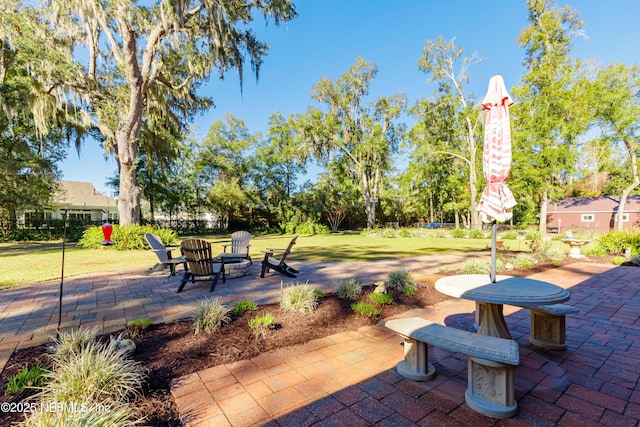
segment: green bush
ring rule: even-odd
[[[485,238],[485,234],[483,230],[481,229],[471,229],[469,233],[470,238],[477,239],[481,239]]]
[[[417,288],[417,284],[409,273],[407,269],[400,269],[389,273],[387,287],[392,289],[396,289],[400,292],[404,293],[407,295],[413,295]]]
[[[445,230],[439,229],[433,233],[433,237],[438,238],[443,238],[447,237],[447,234]]]
[[[623,264],[627,261],[625,257],[623,256],[615,256],[611,261],[613,264],[618,265],[618,266]]]
[[[116,224],[113,228],[111,239],[115,244],[107,247],[119,250],[136,250],[149,249],[149,245],[144,236],[147,233],[153,233],[158,235],[165,246],[169,246],[175,243],[179,240],[176,233],[171,229],[148,225],[142,226],[135,224],[134,225],[120,226]],[[84,231],[82,238],[78,241],[78,246],[89,249],[95,249],[104,248],[103,244],[104,238],[101,226],[93,226]]]
[[[306,221],[296,225],[295,229],[295,233],[305,235],[305,234],[309,235],[322,234],[330,234],[331,232],[330,228],[323,224],[318,223],[308,218]],[[287,234],[293,234],[292,232]]]
[[[535,266],[535,259],[533,256],[526,254],[519,254],[516,258],[515,263],[516,267],[521,268],[531,268]]]
[[[325,292],[320,289],[313,289],[313,292],[315,296],[319,299],[324,297],[325,296]]]
[[[477,258],[470,258],[465,261],[460,269],[460,273],[465,274],[488,274],[490,271],[490,267],[489,263],[484,262]]]
[[[11,395],[15,395],[21,393],[26,390],[32,390],[41,387],[43,384],[45,371],[38,361],[31,369],[28,365],[24,366],[19,373],[8,378],[6,393]]]
[[[451,233],[452,237],[457,238],[464,238],[467,234],[466,230],[459,228],[454,228]]]
[[[359,302],[351,305],[352,310],[357,313],[364,317],[376,317],[381,314],[381,310],[378,308],[370,304],[362,302]]]
[[[382,232],[382,237],[387,238],[396,238],[396,231],[392,228],[384,228]]]
[[[362,283],[355,278],[348,279],[343,279],[338,286],[336,291],[336,295],[341,299],[355,300],[362,295],[363,291],[362,287]]]
[[[233,309],[233,313],[236,315],[240,315],[248,311],[254,311],[258,309],[258,306],[254,301],[250,300],[242,300],[236,303],[235,302]]]
[[[518,235],[517,231],[513,230],[508,230],[501,233],[500,234],[500,239],[504,240],[511,239],[509,240],[517,239]]]
[[[413,234],[412,231],[406,228],[400,228],[402,229],[398,230],[398,235],[401,237],[405,238],[412,237]]]
[[[286,311],[294,311],[304,313],[313,311],[318,306],[318,298],[313,288],[309,287],[308,282],[303,283],[296,283],[287,287],[282,291],[281,296],[280,307]]]
[[[617,231],[613,231],[597,237],[592,252],[602,255],[621,255],[625,254],[626,248],[630,249],[632,255],[636,255],[640,253],[640,232]]]
[[[373,302],[380,305],[387,305],[394,304],[395,302],[392,295],[385,293],[377,294],[379,293],[373,293],[369,294],[369,299]]]
[[[253,318],[249,320],[248,324],[251,329],[256,337],[265,337],[267,330],[271,328],[275,323],[275,319],[272,313],[268,312],[262,316],[258,316]]]
[[[526,232],[525,233],[525,239],[530,240],[534,240],[539,241],[541,238],[542,237],[540,232],[536,230],[530,230]]]
[[[229,310],[222,304],[220,299],[216,298],[212,300],[207,298],[201,301],[194,317],[194,331],[196,335],[201,331],[204,331],[210,334],[226,323],[227,323],[232,319],[228,316]]]

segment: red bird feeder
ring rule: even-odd
[[[107,246],[114,245],[114,241],[111,241],[111,237],[113,229],[112,225],[108,222],[105,222],[102,226],[102,231],[104,236],[104,240],[101,245]]]

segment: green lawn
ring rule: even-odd
[[[315,261],[363,261],[460,251],[476,251],[488,249],[491,239],[482,239],[419,237],[405,237],[390,238],[362,236],[355,232],[345,232],[339,234],[300,236],[290,255],[291,259]],[[3,273],[0,279],[0,287],[8,287],[60,279],[62,260],[62,242],[32,243],[17,242],[0,244],[0,256],[3,260]],[[65,277],[113,269],[140,268],[153,266],[157,259],[151,251],[116,251],[109,247],[92,250],[78,248],[74,243],[67,243],[65,250]],[[267,248],[285,248],[293,236],[289,235],[252,236],[250,253],[253,259],[259,261],[262,256],[261,252]],[[222,242],[228,242],[229,235],[210,235],[200,237],[212,242],[214,253],[222,251]],[[509,249],[528,250],[523,242],[514,240],[505,243]]]

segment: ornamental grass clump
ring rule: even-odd
[[[307,281],[304,283],[295,283],[282,290],[281,295],[280,307],[286,311],[293,311],[303,313],[311,312],[318,306],[318,296],[314,289],[309,286]]]
[[[35,407],[41,409],[30,413],[25,421],[24,426],[46,426],[63,425],[67,426],[98,425],[119,427],[139,424],[142,420],[136,417],[136,412],[128,402],[140,394],[143,377],[138,363],[126,357],[124,352],[117,348],[115,341],[104,343],[96,341],[86,342],[76,339],[80,336],[87,337],[84,333],[78,334],[62,334],[55,342],[56,347],[51,355],[52,369],[44,374],[44,384],[40,392],[33,396]]]
[[[210,299],[206,298],[200,302],[198,309],[194,318],[194,331],[196,335],[202,331],[211,334],[225,323],[231,322],[231,318],[228,315],[229,311],[226,306],[222,304],[220,298]]]
[[[86,347],[94,343],[96,339],[97,329],[98,328],[88,329],[81,326],[78,329],[69,331],[61,332],[58,337],[54,339],[54,358],[57,360],[63,360],[67,358],[73,357],[81,352]]]
[[[339,284],[336,291],[336,295],[341,299],[354,300],[360,297],[363,292],[362,283],[355,278],[350,278],[348,279],[343,279]]]
[[[417,288],[417,284],[409,273],[407,269],[402,269],[390,272],[388,278],[387,288],[396,289],[401,292],[407,295],[413,295]]]
[[[488,274],[491,268],[489,264],[480,260],[479,258],[470,258],[465,261],[460,269],[460,274]]]

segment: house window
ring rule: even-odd
[[[594,222],[594,215],[592,214],[582,214],[582,222]]]
[[[628,222],[629,220],[629,215],[628,213],[624,213],[622,216],[622,221],[624,222]],[[614,221],[618,222],[618,214],[616,213],[614,217]]]

